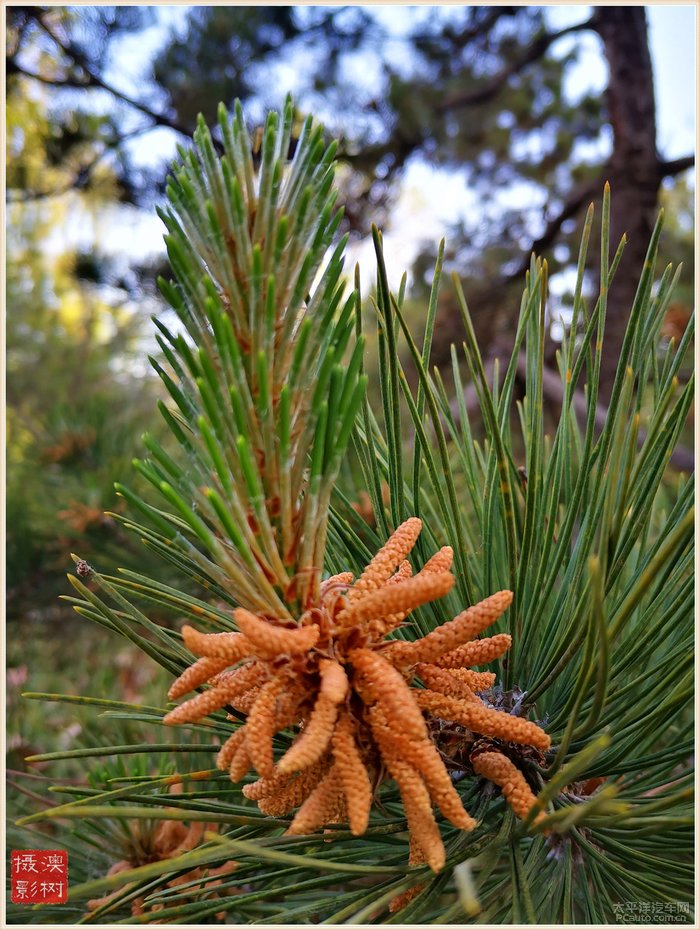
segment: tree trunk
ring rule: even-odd
[[[658,191],[661,179],[661,168],[656,147],[656,120],[652,65],[648,43],[645,10],[641,7],[600,6],[596,9],[595,24],[604,44],[609,70],[607,101],[613,136],[613,150],[606,170],[612,191],[611,214],[611,259],[623,233],[627,233],[627,244],[609,296],[601,374],[600,396],[603,403],[609,400],[626,327],[656,216]]]
[[[572,193],[570,201],[539,242],[532,244],[539,255],[550,246],[560,232],[563,219],[580,215],[591,199],[598,199],[598,217],[604,180],[609,180],[612,190],[610,244],[610,261],[623,234],[627,235],[627,243],[609,294],[600,383],[600,402],[606,405],[610,398],[624,336],[658,209],[658,192],[663,177],[692,163],[692,159],[681,159],[677,165],[662,163],[656,150],[656,110],[652,65],[648,42],[645,10],[641,7],[599,6],[585,28],[594,28],[602,39],[609,75],[606,102],[613,139],[612,153],[597,182]],[[515,282],[521,288],[529,259],[528,253],[517,272],[480,293],[473,289],[468,296],[479,343],[488,357],[508,357],[512,340],[512,314],[498,308],[518,305],[505,298],[507,285]],[[461,322],[452,298],[443,299],[432,359],[440,367],[449,364],[449,343],[454,339],[461,343]],[[599,272],[599,249],[591,241],[590,259],[595,275]]]

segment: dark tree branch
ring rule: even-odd
[[[505,276],[505,280],[509,282],[523,276],[530,266],[530,256],[533,252],[539,255],[553,244],[564,222],[576,215],[586,202],[592,200],[602,187],[601,179],[600,177],[587,184],[582,185],[573,192],[557,215],[549,220],[542,235],[534,241],[525,254],[523,260],[514,271]]]
[[[662,178],[674,176],[684,171],[694,167],[695,163],[695,156],[692,154],[686,156],[671,160],[659,162],[659,173]]]
[[[505,16],[512,16],[517,8],[509,7],[493,7],[491,11],[476,22],[470,21],[464,29],[458,30],[457,25],[447,24],[442,33],[424,32],[417,30],[409,35],[410,40],[421,46],[423,50],[430,49],[431,43],[438,52],[441,47],[442,40],[446,40],[460,48],[477,39],[485,37],[501,18]],[[484,11],[484,7],[478,7],[477,10]]]
[[[441,113],[487,102],[497,95],[510,78],[541,58],[555,41],[568,34],[592,28],[593,20],[588,20],[582,23],[569,26],[555,33],[547,33],[541,36],[532,43],[521,57],[507,65],[490,80],[478,87],[466,90],[447,98],[436,107],[437,111]]]
[[[565,391],[560,375],[545,366],[543,373],[542,387],[544,399],[554,406],[560,408],[564,401]],[[669,462],[680,471],[694,472],[694,452],[678,444],[672,451]],[[581,389],[577,387],[572,396],[572,405],[580,424],[585,425],[588,412],[588,400]],[[475,385],[470,385],[465,389],[464,396],[465,408],[468,414],[476,414],[481,410]],[[594,415],[596,431],[603,430],[608,416],[608,408],[597,402]],[[527,362],[524,352],[520,352],[517,359],[517,374],[524,381],[527,369]],[[492,383],[494,371],[494,360],[492,358],[485,363],[485,371],[488,382]],[[637,439],[637,447],[641,450],[648,436],[644,430],[640,430]],[[459,407],[456,400],[449,405],[454,419],[459,418]],[[498,367],[501,379],[505,376],[506,365]]]
[[[453,95],[437,105],[436,110],[441,113],[487,102],[497,95],[511,76],[519,72],[542,56],[555,41],[568,34],[589,29],[593,26],[593,18],[582,23],[574,24],[554,33],[547,33],[535,41],[518,60],[508,65],[489,81],[479,87]],[[343,153],[342,158],[359,170],[375,165],[384,157],[396,153],[396,142],[389,141],[369,147],[358,153]],[[409,138],[402,139],[400,143],[401,155],[392,166],[394,169],[405,161],[409,155],[423,144],[424,138],[417,132]]]
[[[21,192],[8,191],[8,203],[23,203],[44,200],[62,196],[73,190],[83,190],[88,186],[93,171],[106,155],[117,150],[126,141],[152,131],[155,127],[149,125],[123,134],[110,141],[103,143],[103,148],[93,156],[89,162],[81,167],[73,177],[58,187],[41,191],[25,190]]]
[[[91,85],[83,80],[71,77],[65,78],[52,78],[30,70],[18,63],[15,58],[8,58],[7,63],[7,75],[18,74],[51,86],[86,89]]]
[[[545,367],[543,374],[543,392],[545,399],[554,405],[561,407],[564,399],[565,389],[559,374]],[[694,452],[681,446],[676,446],[673,450],[669,461],[681,471],[694,471]],[[588,400],[581,389],[577,388],[574,392],[572,399],[573,406],[580,423],[585,423],[588,409]],[[597,402],[595,409],[595,426],[598,431],[602,430],[607,420],[609,408]],[[518,363],[517,370],[521,378],[526,379],[527,361],[524,353],[520,352],[518,356]],[[647,435],[646,430],[640,429],[637,438],[637,446],[640,450],[646,441]]]
[[[495,7],[474,25],[469,25],[465,29],[458,33],[450,33],[450,27],[448,27],[448,33],[453,40],[464,46],[468,42],[480,37],[487,36],[490,31],[503,16],[513,16],[518,9],[514,7]]]
[[[153,110],[140,101],[121,91],[106,82],[92,67],[83,52],[70,40],[65,41],[48,25],[39,10],[35,15],[36,21],[63,53],[68,57],[85,73],[87,80],[71,86],[87,88],[96,87],[104,90],[149,118],[158,126],[166,127],[188,138],[191,134],[190,129],[181,125],[175,120]]]

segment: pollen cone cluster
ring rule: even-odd
[[[414,862],[425,862],[437,873],[445,863],[445,849],[432,807],[458,828],[470,831],[476,823],[464,807],[430,733],[425,717],[450,721],[486,737],[546,750],[551,740],[535,723],[488,706],[478,695],[495,682],[492,673],[471,671],[470,666],[486,663],[503,654],[512,642],[507,634],[475,639],[507,609],[513,599],[510,591],[497,592],[415,642],[386,639],[415,608],[445,596],[453,585],[451,548],[443,547],[414,576],[407,558],[421,531],[421,520],[412,517],[399,527],[355,582],[347,572],[324,581],[317,603],[294,624],[257,616],[239,607],[234,613],[239,632],[204,634],[186,625],[181,632],[186,646],[199,658],[175,681],[168,695],[173,700],[205,684],[210,686],[166,715],[168,725],[194,722],[220,708],[229,707],[247,714],[246,722],[236,728],[221,748],[217,762],[237,782],[253,767],[260,778],[242,789],[269,816],[283,816],[297,809],[287,833],[306,834],[332,823],[347,823],[355,836],[367,829],[374,791],[382,779],[391,778],[397,784],[406,813]],[[494,768],[495,779],[519,816],[525,816],[525,794]],[[287,753],[276,760],[272,738],[288,726],[299,730]]]
[[[216,832],[219,825],[196,821],[187,826],[180,820],[166,820],[153,823],[134,821],[127,823],[123,859],[113,864],[107,872],[107,877],[146,865],[173,859],[197,847],[203,842],[205,831]],[[215,900],[225,890],[226,895],[237,894],[238,890],[227,877],[237,869],[237,862],[232,860],[216,867],[204,866],[188,870],[167,881],[167,888],[175,888],[182,885],[190,892],[192,902],[205,895]],[[147,916],[149,925],[168,922],[157,918],[157,913],[167,905],[160,903],[148,903],[145,896],[139,895],[131,898],[131,913],[134,918]],[[103,897],[89,900],[87,904],[89,918],[93,911],[108,905],[131,888],[131,884],[118,887]],[[225,922],[226,910],[215,913],[216,922]],[[181,784],[170,788],[170,794],[181,794]],[[176,814],[178,808],[171,808]]]

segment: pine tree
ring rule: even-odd
[[[283,98],[276,84],[286,80],[284,66],[304,57],[295,77],[302,112],[323,110],[341,138],[342,182],[347,189],[345,223],[363,236],[371,220],[385,222],[406,167],[420,160],[463,178],[476,206],[450,230],[446,266],[456,268],[469,285],[473,323],[485,356],[506,357],[517,310],[518,292],[530,251],[547,252],[552,277],[575,266],[577,222],[608,179],[616,192],[610,225],[613,240],[626,231],[630,240],[609,297],[607,349],[601,374],[601,401],[607,403],[629,311],[663,187],[694,165],[694,155],[670,159],[657,150],[654,81],[645,8],[604,5],[581,11],[579,18],[557,29],[557,15],[537,6],[452,6],[435,16],[408,6],[392,24],[365,7],[237,6],[192,6],[147,69],[162,107],[154,106],[148,88],[136,98],[123,93],[105,69],[112,37],[150,22],[147,9],[107,8],[77,13],[72,8],[20,8],[10,15],[8,50],[12,80],[40,79],[44,86],[54,84],[58,160],[84,145],[94,156],[75,176],[75,185],[88,184],[95,168],[113,152],[123,198],[150,205],[153,191],[162,188],[163,170],[146,171],[132,164],[129,146],[132,126],[145,130],[166,127],[179,137],[191,134],[199,110],[213,122],[217,101],[240,97],[256,115]],[[460,314],[449,289],[444,289],[435,341],[435,362],[450,371],[450,344],[460,340]],[[609,78],[604,92],[594,86],[573,94],[574,73],[589,42],[599,43]],[[65,97],[65,84],[81,86],[88,110],[92,91],[111,93],[120,118],[76,121],[73,97]],[[368,80],[355,79],[359,57],[371,63]],[[34,73],[32,55],[40,48],[46,62],[39,75]],[[692,265],[685,264],[686,287],[692,282]],[[529,190],[527,207],[522,206],[523,190]]]
[[[397,295],[388,286],[380,232],[373,230],[378,262],[375,295],[364,302],[377,324],[381,416],[368,404],[363,359],[363,303],[359,270],[347,295],[333,188],[334,145],[307,119],[290,165],[286,165],[294,113],[289,100],[282,115],[271,114],[257,143],[248,136],[240,109],[219,115],[224,152],[219,158],[203,119],[170,179],[163,220],[175,280],[160,282],[178,327],[157,323],[164,363],[152,360],[173,402],[158,406],[173,436],[168,448],[145,436],[149,458],[134,465],[162,497],[156,507],[129,486],[117,486],[134,515],[119,519],[202,590],[199,597],[132,570],[108,577],[77,556],[73,603],[80,614],[137,644],[174,677],[170,698],[200,692],[177,707],[146,707],[95,696],[94,703],[148,724],[180,726],[173,741],[45,753],[34,761],[143,752],[173,754],[175,771],[106,778],[100,790],[74,788],[75,799],[22,821],[77,819],[98,832],[115,821],[133,837],[136,824],[151,823],[149,857],[114,849],[112,873],[72,888],[72,902],[92,901],[91,920],[130,917],[180,923],[224,919],[242,923],[610,922],[630,902],[645,902],[692,922],[692,481],[665,472],[692,399],[692,378],[681,388],[677,374],[692,335],[688,325],[679,346],[657,351],[658,335],[677,275],[669,267],[654,281],[661,221],[654,231],[632,309],[605,424],[596,430],[596,407],[608,289],[625,243],[610,255],[610,190],[603,197],[599,297],[590,308],[581,293],[594,210],[585,219],[572,312],[582,336],[565,342],[558,361],[565,399],[555,433],[544,435],[542,393],[548,265],[532,257],[512,352],[502,383],[489,384],[461,284],[453,279],[464,327],[463,353],[478,397],[485,441],[475,440],[464,407],[458,348],[452,350],[453,385],[428,370],[444,247],[439,249],[422,344],[417,344],[403,313],[405,279]],[[511,420],[517,356],[527,355],[527,395]],[[135,601],[175,610],[178,630],[159,627]],[[587,417],[581,431],[571,405],[578,384],[587,385]],[[396,348],[402,340],[419,379],[412,391]],[[371,520],[354,507],[358,484],[370,495]]]

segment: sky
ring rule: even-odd
[[[657,139],[659,148],[667,158],[681,157],[694,149],[696,136],[696,81],[697,13],[695,5],[677,6],[661,4],[648,9],[650,25],[650,38],[655,77],[655,88],[659,106]]]
[[[695,145],[696,12],[694,5],[659,4],[647,7],[650,42],[657,100],[658,148],[666,158],[678,157],[692,151]],[[475,203],[458,173],[435,170],[424,163],[412,161],[405,174],[402,191],[392,216],[392,223],[385,231],[385,248],[393,285],[410,265],[421,244],[427,241],[438,242],[447,227],[469,214]],[[138,95],[140,72],[164,40],[168,28],[182,29],[188,7],[158,7],[159,23],[138,36],[124,36],[114,53],[111,80],[124,91]],[[146,216],[122,207],[119,214],[108,219],[111,240],[114,251],[139,256],[162,252],[162,225],[155,215]],[[589,89],[603,91],[606,84],[606,67],[599,49],[599,41],[592,33],[563,37],[553,48],[562,54],[575,42],[584,42],[584,53],[569,77],[568,90],[574,97]],[[146,135],[139,148],[139,157],[146,162],[174,155],[174,136],[163,129]],[[589,17],[591,7],[579,5],[549,6],[548,13],[553,28],[560,28]],[[375,7],[375,13],[392,26],[399,36],[405,26],[399,12],[402,7]],[[370,242],[354,244],[348,257],[350,261],[372,264]],[[104,240],[100,229],[89,231]],[[434,16],[439,7],[428,8]]]

